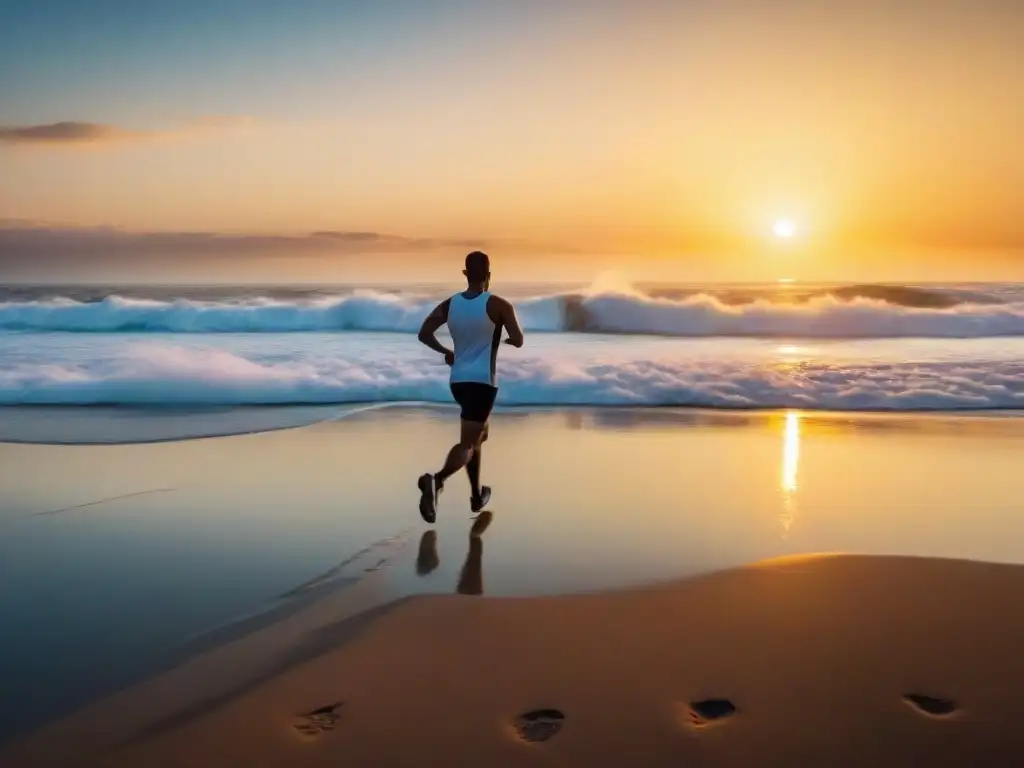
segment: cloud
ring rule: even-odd
[[[62,121],[44,124],[0,126],[0,143],[44,146],[93,145],[107,144],[129,140],[141,140],[179,137],[252,127],[257,122],[254,118],[246,116],[205,116],[187,121],[178,127],[158,130],[134,130],[113,125],[81,121]]]
[[[106,142],[141,135],[137,132],[129,131],[114,126],[95,123],[74,121],[63,121],[48,124],[13,126],[0,126],[0,142],[34,144],[74,144]]]
[[[477,239],[453,238],[417,238],[389,235],[375,232],[326,230],[311,233],[309,237],[314,241],[323,240],[353,246],[366,246],[373,245],[382,247],[395,246],[412,250],[427,250],[452,247],[471,249],[484,247],[484,243]]]
[[[0,218],[0,279],[33,275],[77,274],[97,267],[121,267],[164,264],[184,268],[243,261],[248,258],[300,256],[329,259],[351,255],[428,253],[447,248],[462,250],[486,246],[483,240],[431,239],[368,231],[343,230],[296,234],[262,234],[189,231],[150,232],[125,230],[111,227],[76,227]]]
[[[318,239],[326,239],[339,242],[360,243],[374,242],[378,240],[383,236],[379,233],[364,231],[348,231],[326,230],[311,233],[310,237]]]
[[[0,258],[15,252],[40,254],[57,250],[82,255],[115,251],[145,253],[263,253],[300,251],[334,253],[341,251],[353,252],[426,249],[450,246],[481,245],[480,241],[415,238],[378,232],[334,230],[300,234],[256,234],[197,231],[139,232],[110,227],[68,227],[10,220],[0,220]]]
[[[168,279],[191,281],[198,279],[293,279],[267,276],[295,274],[336,274],[338,269],[389,269],[457,260],[472,250],[482,249],[518,259],[548,259],[550,254],[569,252],[556,244],[504,238],[462,237],[425,237],[357,229],[341,229],[286,233],[265,233],[218,231],[147,231],[108,226],[87,226],[20,218],[0,218],[0,282],[81,282]]]

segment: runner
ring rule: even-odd
[[[418,337],[421,342],[443,356],[450,367],[450,386],[453,397],[461,408],[460,441],[451,448],[440,472],[423,474],[417,483],[421,492],[420,514],[429,523],[435,522],[438,498],[447,479],[461,469],[466,468],[471,487],[471,508],[474,513],[482,510],[489,501],[491,489],[480,484],[482,444],[488,437],[488,420],[497,395],[496,360],[503,329],[508,333],[505,343],[518,348],[523,346],[524,335],[511,303],[489,292],[490,262],[486,253],[475,251],[466,256],[464,273],[468,289],[440,303],[424,321]],[[454,347],[454,352],[441,344],[436,337],[437,330],[447,323]]]

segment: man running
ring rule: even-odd
[[[422,475],[417,483],[421,492],[420,514],[429,523],[435,522],[438,497],[446,480],[465,466],[471,487],[470,507],[474,513],[484,509],[490,497],[490,487],[479,485],[482,443],[488,438],[488,421],[498,390],[496,384],[496,359],[503,329],[508,333],[505,343],[518,348],[524,344],[524,335],[511,303],[488,292],[491,274],[489,258],[484,252],[474,251],[466,256],[464,273],[468,289],[440,303],[424,321],[419,333],[418,340],[443,356],[450,368],[450,386],[452,395],[461,408],[461,429],[459,442],[450,449],[444,467],[437,473]],[[435,334],[444,323],[448,325],[455,351],[448,349],[439,342]]]

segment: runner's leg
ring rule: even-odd
[[[435,475],[435,479],[439,486],[443,486],[444,482],[452,475],[467,465],[473,458],[475,452],[487,427],[486,423],[473,422],[462,419],[460,433],[460,441],[455,445],[450,450],[443,468]]]
[[[471,487],[472,499],[475,501],[480,500],[482,493],[480,483],[480,470],[482,458],[482,443],[488,439],[489,433],[489,425],[485,425],[478,444],[475,448],[472,456],[466,466],[467,473]]]

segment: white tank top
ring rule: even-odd
[[[500,339],[500,329],[490,318],[487,309],[490,293],[484,292],[471,299],[467,299],[461,294],[452,295],[449,304],[447,324],[454,344],[454,363],[451,368],[449,380],[453,383],[479,383],[496,386],[495,365],[497,350]]]

